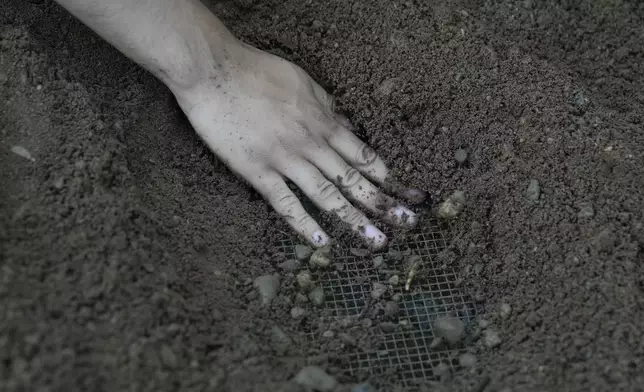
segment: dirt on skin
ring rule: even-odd
[[[536,390],[598,391],[636,389],[643,381],[644,269],[644,94],[644,6],[636,1],[614,0],[568,1],[369,1],[237,0],[207,3],[242,40],[298,63],[333,93],[366,139],[392,167],[398,179],[431,192],[433,200],[442,200],[459,188],[468,196],[466,210],[456,223],[447,259],[459,270],[468,288],[481,297],[492,320],[504,302],[511,305],[511,315],[497,323],[503,341],[497,349],[480,351],[480,374],[491,377],[487,390],[529,391]],[[257,276],[275,272],[281,258],[272,245],[290,230],[248,186],[233,176],[199,141],[168,90],[48,0],[5,0],[0,13],[0,263],[0,389],[9,391],[128,390],[299,391],[290,380],[304,364],[323,364],[336,353],[299,334],[298,321],[290,319],[293,277],[284,276],[280,294],[269,309],[262,307],[251,282]],[[294,342],[283,351],[269,343],[271,327],[280,326]],[[459,147],[468,150],[468,163],[458,166],[453,155]],[[356,380],[330,366],[345,389]],[[10,151],[15,145],[27,149],[33,161]],[[465,374],[443,387],[458,389]],[[483,264],[483,271],[474,277],[473,264]]]

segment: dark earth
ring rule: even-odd
[[[400,181],[428,190],[437,203],[459,189],[467,196],[466,208],[453,224],[451,244],[443,255],[490,317],[510,307],[496,323],[502,343],[493,349],[477,349],[478,370],[432,386],[433,390],[541,391],[637,390],[644,384],[644,5],[636,0],[539,1],[301,0],[205,1],[240,39],[297,63],[334,94],[363,137],[385,158]],[[304,365],[320,365],[342,384],[337,390],[349,390],[358,380],[327,363],[338,352],[298,333],[298,321],[291,318],[293,277],[283,276],[281,292],[270,307],[262,307],[251,282],[259,275],[276,273],[280,255],[273,246],[291,230],[250,187],[232,175],[199,141],[168,90],[49,0],[4,0],[0,9],[0,320],[0,391],[300,391],[292,379]],[[293,343],[280,351],[269,343],[276,325],[289,336]],[[460,165],[455,159],[457,149],[467,150],[467,160]],[[482,377],[490,383],[475,384]]]

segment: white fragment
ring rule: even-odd
[[[11,151],[17,155],[18,155],[33,162],[35,162],[35,160],[32,156],[29,151],[24,148],[24,147],[16,145],[11,147]]]

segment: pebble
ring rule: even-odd
[[[313,286],[312,276],[311,275],[309,271],[302,271],[298,273],[296,277],[296,281],[298,285],[302,291],[307,292],[311,290]]]
[[[308,297],[305,295],[301,293],[297,293],[295,298],[295,302],[300,304],[307,303],[308,303]]]
[[[399,89],[402,83],[402,79],[400,78],[395,77],[384,80],[378,88],[377,90],[379,94],[387,96],[391,94],[395,91]]]
[[[166,367],[171,368],[176,368],[178,365],[178,360],[175,353],[173,351],[168,345],[163,345],[161,348],[160,353],[160,357],[162,362]]]
[[[392,260],[393,261],[400,261],[403,259],[403,255],[401,251],[393,249],[389,249],[388,253],[387,254],[388,259]]]
[[[389,301],[385,304],[384,313],[385,318],[391,318],[389,319],[395,318],[398,316],[399,308],[398,303],[397,303],[393,301]]]
[[[506,303],[502,303],[504,304],[501,304],[499,314],[502,317],[500,318],[506,319],[511,315],[512,311],[512,309],[510,305]]]
[[[438,216],[443,219],[453,219],[457,216],[463,211],[466,201],[464,192],[457,190],[442,203],[440,205],[438,209]]]
[[[348,346],[352,347],[357,346],[357,339],[352,336],[346,333],[340,333],[339,332],[338,337],[346,346]]]
[[[284,353],[289,349],[292,344],[292,340],[282,329],[277,326],[273,326],[271,329],[271,344],[274,350],[278,352],[280,355]]]
[[[314,289],[309,293],[308,297],[312,303],[316,306],[321,306],[324,302],[325,298],[325,294],[322,288],[318,287]]]
[[[461,165],[465,164],[467,162],[468,158],[468,151],[462,148],[459,148],[459,149],[455,151],[454,157],[457,163]]]
[[[464,368],[472,368],[476,366],[477,360],[476,356],[472,354],[469,353],[465,353],[459,356],[459,365]]]
[[[308,366],[304,368],[295,376],[294,381],[298,384],[308,389],[323,392],[330,392],[334,390],[338,384],[335,378],[327,373],[321,368],[317,366]]]
[[[435,368],[434,366],[433,372],[434,376],[440,380],[442,382],[448,381],[450,379],[451,375],[451,370],[449,365],[443,362],[440,362]]]
[[[398,275],[392,275],[394,276],[390,277],[389,281],[388,281],[392,286],[396,286],[400,283],[400,279]]]
[[[362,326],[365,328],[369,328],[373,325],[373,321],[370,319],[368,318],[364,318],[362,322]]]
[[[481,329],[486,329],[491,324],[490,321],[487,320],[482,318],[483,319],[479,319],[478,324]]]
[[[277,275],[264,275],[255,279],[254,284],[260,296],[261,303],[265,306],[270,305],[273,300],[277,295],[279,291],[280,287],[280,277]]]
[[[430,344],[429,348],[432,350],[435,350],[439,348],[444,344],[445,340],[441,337],[435,337]]]
[[[461,341],[464,335],[465,329],[463,322],[459,318],[455,317],[443,317],[434,321],[433,326],[435,336],[444,338],[448,342],[451,344],[456,344]]]
[[[399,293],[397,293],[392,296],[392,300],[397,301],[395,302],[400,302],[403,298],[403,294]]]
[[[585,91],[580,89],[575,92],[571,98],[572,103],[576,110],[576,114],[584,114],[587,109],[590,103],[590,101],[586,95]]]
[[[284,271],[289,272],[294,271],[298,268],[300,264],[298,260],[292,259],[290,259],[278,264],[278,268]]]
[[[381,256],[376,256],[373,260],[373,267],[377,269],[381,267],[384,263],[384,258]]]
[[[368,256],[370,252],[368,249],[354,248],[350,248],[350,253],[355,256],[358,257],[364,257]]]
[[[399,326],[395,323],[391,322],[381,322],[380,325],[381,330],[386,333],[391,333],[395,331],[398,327]]]
[[[11,152],[12,152],[17,155],[28,160],[35,162],[35,160],[32,156],[28,150],[21,146],[11,146]]]
[[[377,300],[385,294],[387,290],[387,286],[381,283],[377,282],[373,284],[373,287],[371,293],[371,297],[375,300]]]
[[[532,179],[529,183],[525,193],[528,200],[533,201],[533,202],[538,200],[539,199],[541,190],[540,189],[540,185],[538,181],[534,179]]]
[[[309,260],[309,264],[313,267],[326,268],[331,265],[332,261],[330,257],[331,250],[329,246],[325,246],[316,250],[311,256]]]
[[[593,207],[591,203],[580,203],[578,207],[579,207],[579,210],[577,216],[580,218],[590,218],[594,217],[595,212]]]
[[[299,307],[295,307],[291,309],[291,317],[294,319],[300,319],[306,316],[307,313],[306,309]]]
[[[323,337],[329,339],[334,337],[335,335],[335,333],[331,330],[326,330],[322,335]]]
[[[593,240],[593,243],[596,249],[601,252],[609,252],[613,249],[617,242],[617,238],[613,231],[609,228],[606,228],[599,233]]]
[[[483,342],[487,348],[491,349],[496,347],[500,345],[502,341],[498,333],[492,329],[488,329],[484,331],[483,336]]]
[[[300,244],[296,244],[298,245],[295,245],[295,254],[297,259],[301,261],[305,261],[309,259],[313,253],[313,251],[309,246]]]

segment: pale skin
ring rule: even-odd
[[[304,209],[300,201],[287,185],[286,178],[294,183],[322,210],[334,213],[351,227],[372,248],[379,249],[387,245],[387,238],[361,210],[365,210],[395,226],[414,227],[419,219],[410,209],[379,189],[385,185],[390,171],[375,151],[355,136],[347,119],[334,111],[334,100],[301,68],[285,60],[242,43],[198,0],[56,0],[65,8],[125,55],[159,78],[172,92],[195,130],[213,152],[234,172],[253,186],[289,224],[292,228],[315,247],[327,245],[330,239],[324,230]],[[425,192],[413,189],[397,189],[395,194],[411,202],[419,202],[425,198]]]

